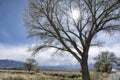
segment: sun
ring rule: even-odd
[[[71,15],[74,20],[78,20],[79,16],[80,18],[80,14],[79,10],[72,10],[72,14]]]

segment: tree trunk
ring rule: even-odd
[[[90,77],[89,72],[87,58],[85,61],[84,58],[81,64],[82,72],[82,79],[85,80],[91,80]]]

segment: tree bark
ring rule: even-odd
[[[87,59],[83,59],[82,64],[81,62],[82,74],[82,79],[85,80],[91,80],[90,77],[88,65]]]

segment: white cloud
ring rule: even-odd
[[[117,57],[120,57],[120,43],[116,44],[111,44],[111,46],[107,46],[99,47],[91,47],[89,53],[89,63],[94,63],[94,62],[93,58],[99,54],[99,53],[103,51],[107,51],[114,52]]]
[[[49,49],[45,51],[40,51],[38,55],[36,55],[36,58],[39,64],[42,65],[46,66],[46,65],[50,65],[50,66],[57,66],[57,65],[76,65],[77,64],[77,61],[70,55],[68,53],[64,53],[64,54],[55,54],[55,55],[53,55],[54,49]],[[53,56],[52,55],[53,55]]]
[[[114,52],[117,57],[120,57],[120,33],[116,33],[113,35],[112,36],[108,34],[104,33],[99,33],[97,37],[97,40],[99,40],[103,42],[104,42],[102,47],[91,47],[89,51],[89,61],[87,62],[92,63],[96,62],[95,61],[94,62],[93,57],[97,56],[101,51],[106,51],[107,50],[113,52]]]
[[[39,64],[40,65],[45,66],[50,65],[48,66],[63,65],[72,65],[77,63],[77,62],[72,56],[67,54],[57,55],[52,56],[52,52],[54,51],[53,49],[49,49],[45,51],[40,51],[39,54],[36,55],[35,58]],[[31,52],[26,51],[28,50],[28,45],[20,45],[14,46],[12,45],[0,44],[0,59],[11,59],[15,60],[24,61],[27,59],[25,58],[31,57]]]
[[[46,66],[50,65],[48,66],[63,65],[77,65],[79,64],[73,56],[68,54],[69,53],[65,53],[61,55],[57,55],[57,54],[53,56],[52,56],[54,49],[49,49],[45,51],[40,51],[39,54],[36,55],[35,58],[39,64],[39,65],[44,66],[42,65]],[[27,51],[28,49],[28,45],[18,45],[14,46],[12,45],[0,44],[0,59],[10,59],[22,61],[23,61],[27,60],[25,59],[31,56],[31,53]],[[97,47],[91,47],[89,53],[89,61],[87,62],[92,63],[94,63],[93,57],[97,56],[101,51],[104,51],[108,50],[113,52],[116,53],[117,58],[118,57],[120,57],[120,43],[116,44],[115,44],[111,46]]]
[[[30,56],[30,53],[27,52],[27,45],[19,45],[13,46],[4,44],[0,44],[0,59],[11,59],[16,60],[25,61],[26,58]]]

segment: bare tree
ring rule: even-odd
[[[90,80],[90,78],[88,66],[88,54],[90,46],[98,46],[99,44],[99,42],[95,41],[98,33],[103,31],[108,32],[110,33],[115,32],[120,30],[120,5],[119,0],[30,0],[29,3],[25,16],[25,21],[27,29],[29,36],[27,37],[36,37],[41,41],[33,48],[33,52],[36,53],[40,50],[43,49],[49,48],[53,48],[57,51],[55,52],[67,52],[74,56],[79,63],[81,64],[82,72],[82,76],[83,80]],[[75,14],[74,13],[72,17],[71,15],[73,13],[75,9],[78,13],[79,11],[79,17],[78,14]],[[76,19],[74,16],[77,16]]]
[[[31,58],[27,58],[25,64],[24,62],[25,70],[26,68],[29,72],[30,71],[37,66],[37,63],[35,59]]]

